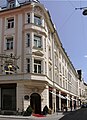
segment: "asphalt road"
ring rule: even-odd
[[[80,109],[76,111],[71,112],[68,114],[67,114],[60,119],[61,120],[87,120],[87,108],[84,108]]]

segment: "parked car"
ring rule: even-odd
[[[87,103],[85,103],[81,105],[81,108],[87,108]]]

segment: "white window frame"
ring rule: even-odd
[[[13,50],[13,37],[8,37],[10,38],[6,38],[6,50]]]
[[[13,17],[11,18],[7,18],[7,29],[14,28],[14,18]]]
[[[41,74],[41,62],[43,61],[35,59],[34,60],[34,73],[37,73]],[[39,62],[40,62],[40,63],[39,64]],[[40,68],[40,69],[39,70],[39,68]]]
[[[52,81],[52,66],[49,66],[49,77]]]
[[[14,8],[15,6],[15,2],[13,1],[9,3],[9,8]]]
[[[49,47],[49,57],[50,61],[52,59],[51,56],[52,58],[51,53],[51,47]]]
[[[41,17],[40,17],[36,15],[34,15],[34,24],[37,25],[41,26],[42,24],[42,22]]]
[[[30,48],[30,33],[28,33],[26,34],[27,44],[26,42],[28,48],[29,46]]]
[[[34,35],[34,47],[39,48],[43,47],[42,46],[42,37],[40,36]]]
[[[31,19],[30,14],[30,13],[27,13],[27,22],[30,23],[30,17]]]
[[[27,63],[27,73],[30,73],[30,58],[28,58],[26,59]]]

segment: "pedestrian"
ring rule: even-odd
[[[72,112],[72,100],[70,98],[70,108]]]
[[[74,99],[74,110],[76,110],[76,101]]]
[[[57,116],[58,114],[59,109],[57,107],[56,110]]]
[[[47,105],[46,105],[43,110],[43,114],[46,115],[48,114],[48,109]]]
[[[67,105],[65,103],[64,108],[67,113]]]

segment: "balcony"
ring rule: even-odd
[[[46,76],[45,75],[32,73],[33,74],[27,73],[23,73],[19,74],[14,74],[4,75],[0,75],[0,82],[4,81],[3,82],[9,81],[14,82],[12,81],[16,81],[23,80],[21,81],[28,80],[32,80],[36,81],[34,80],[39,81],[39,80],[42,81],[48,81]]]
[[[36,25],[33,23],[26,23],[24,26],[24,30],[31,29],[29,30],[34,30],[35,32],[35,29],[38,33],[42,32],[41,33],[46,35],[47,37],[47,31],[46,33],[45,27]]]

